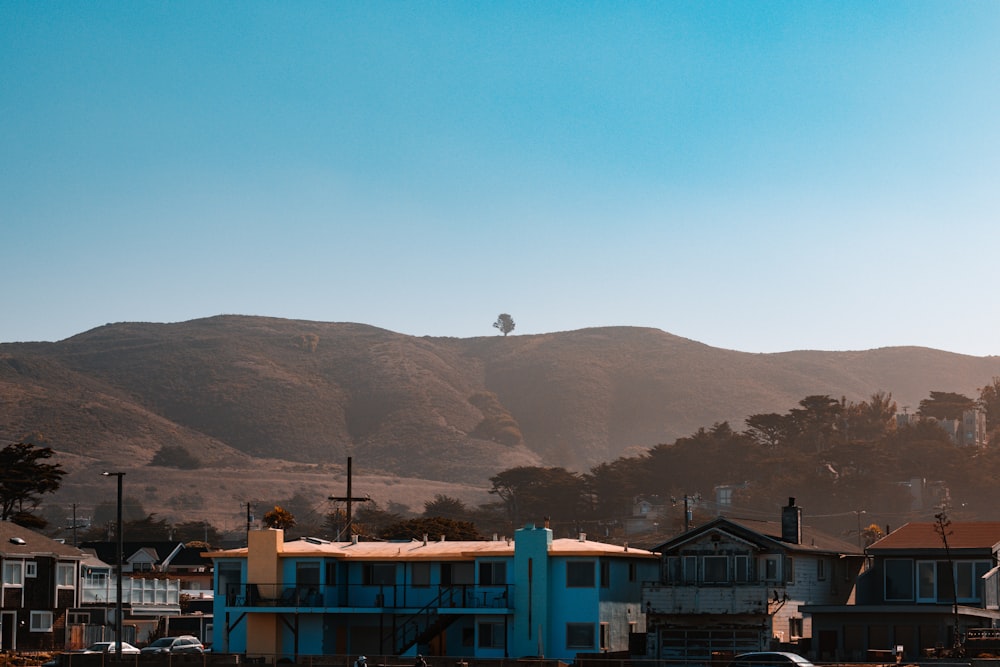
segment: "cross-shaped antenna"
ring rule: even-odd
[[[347,526],[345,531],[346,535],[346,541],[351,541],[353,532],[352,521],[352,502],[371,502],[370,496],[360,497],[352,497],[352,457],[348,457],[347,462],[347,492],[346,497],[340,497],[330,496],[327,500],[342,502],[346,502],[346,520]]]

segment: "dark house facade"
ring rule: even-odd
[[[907,523],[867,548],[869,567],[858,579],[856,602],[850,605],[815,605],[803,609],[812,616],[814,633],[818,633],[821,660],[861,660],[902,647],[904,659],[911,660],[948,651],[971,629],[996,627],[1000,622],[1000,611],[997,607],[997,547],[1000,543],[1000,522],[954,522],[945,528],[948,548],[934,522]]]
[[[0,586],[0,650],[42,650],[62,647],[68,608],[76,606],[79,575],[79,564],[84,557],[83,552],[28,529],[9,522],[0,522],[0,571],[2,575]]]

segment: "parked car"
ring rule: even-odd
[[[147,646],[142,648],[140,652],[144,655],[174,653],[204,653],[204,647],[202,643],[197,637],[187,635],[172,637],[164,637],[156,640]]]
[[[112,641],[101,641],[93,644],[78,652],[86,654],[107,653],[116,654],[116,642]],[[140,654],[140,649],[126,642],[121,642],[121,652],[123,655],[130,654]]]
[[[743,654],[737,656],[730,662],[728,667],[814,667],[812,663],[805,658],[797,654],[788,652],[752,652]]]

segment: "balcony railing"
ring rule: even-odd
[[[388,584],[382,585],[349,584],[345,585],[292,585],[276,583],[249,583],[228,586],[226,592],[226,605],[233,608],[290,607],[302,608],[401,609],[417,610],[431,604],[440,609],[477,609],[508,610],[512,608],[513,587],[509,585],[488,586],[478,585],[460,585],[419,587]]]
[[[689,585],[654,584],[643,585],[643,599],[649,610],[661,613],[690,614],[704,613],[715,614],[766,614],[787,599],[785,584],[733,584],[726,586],[697,587]]]

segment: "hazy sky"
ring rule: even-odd
[[[501,311],[514,315],[517,335],[611,325],[650,326],[719,347],[756,352],[919,345],[976,355],[1000,354],[1000,37],[1000,1],[764,2],[48,2],[3,0],[0,17],[0,341],[58,340],[113,321],[175,322],[223,313],[360,322],[407,334],[462,337],[500,335],[491,325]]]

